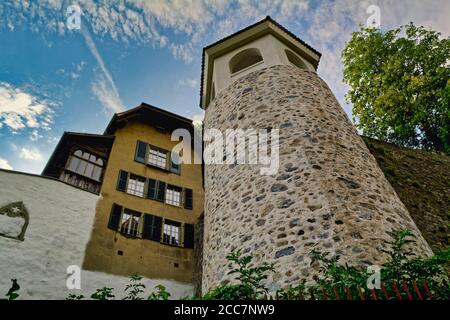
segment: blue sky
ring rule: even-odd
[[[185,0],[75,1],[69,0],[19,1],[0,1],[0,168],[36,173],[40,173],[62,133],[68,131],[102,133],[113,113],[135,107],[143,101],[193,119],[202,118],[202,112],[199,106],[199,84],[202,47],[263,18],[268,14],[323,54],[318,73],[329,85],[347,113],[351,116],[351,107],[345,103],[344,95],[347,89],[342,82],[342,68],[340,62],[340,53],[352,31],[358,30],[358,24],[365,24],[369,15],[366,10],[371,4],[380,7],[381,28],[388,29],[413,21],[441,32],[446,37],[450,35],[450,0],[419,1],[411,0],[362,1],[342,0],[338,1],[310,0]],[[67,28],[67,7],[78,4],[82,11],[81,30]]]

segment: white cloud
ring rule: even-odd
[[[381,26],[385,29],[392,28],[412,21],[418,25],[424,25],[441,32],[445,36],[450,36],[450,20],[447,15],[450,10],[450,0],[351,0],[329,1],[293,0],[156,0],[103,1],[85,0],[79,2],[83,12],[82,26],[87,28],[97,37],[108,37],[124,43],[134,42],[151,45],[157,48],[165,48],[176,58],[189,63],[200,59],[202,47],[234,32],[269,15],[271,16],[308,43],[324,54],[318,72],[330,86],[340,102],[343,104],[346,88],[342,82],[342,66],[340,60],[340,54],[351,33],[357,29],[360,23],[365,23],[368,17],[366,10],[369,5],[378,5],[381,10]],[[26,25],[33,31],[51,30],[62,34],[61,13],[65,9],[59,0],[48,0],[44,2],[6,1],[0,2],[0,13],[7,12],[3,14],[5,27],[11,29]],[[93,85],[93,90],[108,109],[117,110],[121,107],[120,98],[110,72],[105,66],[93,42],[83,33],[90,49],[98,61],[104,79],[99,79]],[[8,123],[14,126],[20,125],[15,116],[8,118]],[[350,107],[344,105],[345,110],[350,113]]]
[[[33,130],[30,136],[30,140],[32,141],[36,141],[42,138],[43,137],[40,133],[39,135],[39,131],[37,130]]]
[[[91,89],[94,94],[104,107],[111,111],[115,113],[123,111],[123,106],[119,96],[111,88],[107,79],[103,76],[98,76],[97,80],[94,80],[92,84]]]
[[[86,61],[82,61],[78,64],[73,64],[72,69],[72,71],[66,71],[66,69],[62,68],[56,71],[56,74],[59,75],[70,78],[74,80],[79,78],[83,70],[86,63],[84,62]]]
[[[29,148],[23,147],[21,149],[20,148],[19,157],[26,160],[37,161],[41,161],[43,158],[42,153],[41,155],[40,151],[35,148],[31,149]]]
[[[13,168],[8,162],[6,159],[0,158],[0,169],[14,170],[13,169]]]
[[[197,87],[198,81],[195,79],[181,79],[183,80],[179,80],[178,85],[179,87],[183,86],[187,86],[194,89]]]
[[[50,103],[22,90],[4,82],[0,82],[0,124],[5,125],[10,128],[14,132],[25,128],[48,129],[53,121],[53,104]]]
[[[99,77],[92,85],[92,90],[102,104],[108,109],[114,112],[119,112],[123,110],[123,104],[121,100],[116,86],[112,76],[110,72],[107,68],[97,48],[88,31],[82,28],[82,33],[88,47],[90,51],[95,58],[102,72],[102,76]]]

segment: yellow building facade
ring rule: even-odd
[[[82,269],[127,276],[138,274],[147,278],[170,279],[182,282],[192,283],[194,275],[194,263],[193,254],[195,225],[203,211],[203,181],[201,164],[178,164],[175,159],[182,156],[171,152],[178,141],[171,141],[172,130],[181,128],[193,132],[192,121],[155,107],[143,104],[137,108],[115,115],[102,137],[108,137],[110,146],[106,158],[104,152],[101,160],[105,163],[100,181],[100,199],[97,204],[91,237],[87,245]],[[92,179],[86,176],[86,170],[80,174],[79,165],[74,169],[72,153],[81,151],[84,155],[86,144],[79,146],[74,142],[74,146],[65,148],[67,155],[65,166],[54,172],[67,170],[83,179]],[[63,158],[56,150],[50,161]],[[89,148],[90,155],[97,157],[94,148]],[[195,151],[191,149],[192,161]]]

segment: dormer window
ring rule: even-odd
[[[255,48],[250,48],[242,51],[238,53],[230,60],[229,65],[230,71],[232,75],[257,64],[263,61],[263,58],[259,49]]]
[[[83,152],[82,150],[78,149],[73,153],[68,162],[66,169],[70,171],[81,175],[87,177],[96,181],[100,181],[103,167],[104,163],[102,159],[98,158],[94,155],[87,152]]]
[[[285,52],[290,63],[295,66],[299,68],[304,70],[308,70],[308,68],[304,61],[294,53],[293,52],[289,50],[285,50]]]

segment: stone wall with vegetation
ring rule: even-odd
[[[444,154],[440,154],[419,150],[404,148],[395,145],[364,137],[367,146],[376,159],[388,180],[394,188],[400,198],[407,208],[416,224],[431,247],[435,252],[449,247],[450,190],[450,157]]]
[[[309,254],[313,248],[339,255],[342,261],[354,265],[382,264],[387,258],[385,251],[393,230],[408,228],[417,238],[415,252],[420,255],[431,255],[431,250],[404,206],[325,82],[319,78],[315,72],[302,70],[291,66],[276,66],[253,72],[239,79],[218,94],[206,110],[204,128],[214,128],[223,131],[230,128],[280,128],[280,168],[275,176],[261,176],[258,165],[205,165],[205,224],[203,262],[203,292],[233,278],[227,272],[226,255],[238,248],[254,257],[255,264],[275,262],[277,271],[268,279],[271,290],[297,283],[300,277],[313,277],[319,267],[311,264]]]

